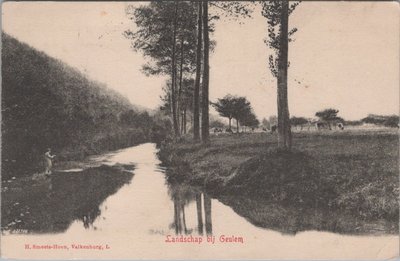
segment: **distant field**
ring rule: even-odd
[[[385,163],[383,170],[397,174],[398,170],[399,144],[398,129],[381,128],[379,129],[360,129],[356,128],[342,131],[305,131],[293,133],[293,149],[306,152],[319,158],[321,157],[336,156],[362,157],[372,160],[369,164],[376,162]],[[196,171],[211,165],[217,166],[223,164],[224,166],[224,171],[218,174],[225,176],[231,174],[230,171],[236,168],[245,160],[277,147],[277,135],[269,133],[243,133],[239,134],[227,134],[211,135],[210,146],[205,147],[200,144],[193,144],[189,141],[176,145],[177,153],[181,155],[185,161],[192,163]],[[195,153],[186,153],[184,152],[197,152]]]
[[[269,133],[228,134],[212,135],[210,146],[205,146],[188,141],[177,144],[170,144],[161,150],[161,156],[167,164],[178,166],[184,162],[191,171],[182,171],[176,174],[177,178],[182,178],[190,183],[205,186],[218,194],[227,192],[240,195],[246,195],[279,202],[302,204],[338,209],[342,211],[354,213],[361,217],[368,218],[384,218],[390,220],[398,220],[399,170],[399,138],[397,129],[382,128],[373,130],[350,129],[342,131],[337,130],[313,132],[304,131],[293,133],[293,154],[276,153],[278,135]]]

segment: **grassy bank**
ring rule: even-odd
[[[166,144],[161,148],[160,157],[165,164],[175,169],[169,173],[170,177],[179,181],[202,186],[218,198],[228,195],[239,196],[282,205],[321,209],[354,215],[361,219],[384,219],[397,223],[399,215],[398,198],[399,193],[398,176],[398,131],[389,129],[378,131],[308,132],[294,134],[294,148],[292,153],[281,152],[277,150],[276,135],[262,133],[256,134],[228,135],[212,136],[209,146],[194,144],[188,141],[175,144]],[[238,201],[232,200],[232,204]]]

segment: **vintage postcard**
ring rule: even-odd
[[[172,1],[132,2],[39,2],[10,1],[2,4],[1,67],[1,257],[6,259],[209,260],[252,260],[256,259],[291,260],[386,260],[399,258],[399,3],[395,1]]]

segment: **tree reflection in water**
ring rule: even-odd
[[[100,213],[100,205],[107,197],[115,193],[120,187],[129,182],[133,178],[133,173],[126,171],[125,167],[130,169],[134,166],[107,166],[103,166],[86,169],[80,172],[63,172],[55,173],[49,177],[43,177],[34,180],[30,179],[23,180],[18,184],[19,188],[14,190],[9,193],[2,195],[2,231],[22,229],[28,231],[28,233],[57,233],[64,232],[74,220],[82,220],[84,228],[90,228]],[[20,222],[11,226],[12,220],[20,219]],[[26,214],[22,218],[21,213],[27,213],[28,210],[30,215]],[[24,191],[20,188],[24,187]]]
[[[290,205],[272,201],[261,198],[252,198],[242,195],[225,195],[218,197],[218,201],[229,207],[240,216],[245,218],[248,222],[259,228],[269,229],[280,232],[287,235],[295,235],[300,232],[307,231],[325,231],[342,234],[355,235],[377,235],[394,234],[398,233],[398,223],[382,218],[368,220],[361,216],[357,216],[338,210],[330,210],[322,207],[316,208],[306,208],[299,205]],[[174,222],[171,227],[175,229],[175,234],[190,234],[195,230],[202,236],[204,232],[208,235],[213,234],[212,225],[211,197],[205,193],[202,192],[200,188],[191,186],[184,183],[173,182],[169,180],[167,184],[169,188],[169,194],[174,203]],[[196,201],[197,229],[188,229],[186,226],[186,215],[185,210],[192,209],[187,207],[192,201]]]
[[[211,197],[194,187],[190,186],[186,184],[179,184],[175,182],[172,183],[168,183],[169,190],[169,194],[174,205],[174,220],[171,226],[175,231],[176,234],[193,234],[194,229],[187,227],[185,210],[189,203],[196,201],[197,228],[197,233],[202,236],[204,232],[203,213],[203,209],[204,207],[205,219],[204,218],[205,226],[205,231],[207,235],[212,235],[212,227],[211,204]],[[204,204],[202,204],[202,197],[204,200]]]

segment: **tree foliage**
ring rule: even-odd
[[[399,127],[399,116],[397,115],[391,115],[387,116],[370,114],[371,115],[369,115],[361,120],[361,121],[365,123],[379,125],[389,127]]]
[[[143,65],[143,70],[146,75],[170,74],[171,70],[174,43],[174,39],[171,33],[173,30],[174,19],[177,19],[176,37],[177,41],[176,48],[179,51],[182,47],[187,53],[183,62],[185,72],[193,72],[195,59],[195,52],[194,47],[196,43],[196,36],[195,32],[196,24],[196,10],[194,5],[187,2],[179,2],[177,9],[177,14],[175,17],[175,2],[163,2],[153,1],[148,4],[136,8],[130,5],[126,8],[126,12],[129,18],[135,23],[137,28],[135,31],[127,30],[124,33],[125,37],[132,40],[132,48],[136,51],[141,52],[144,56],[149,58],[149,61]]]
[[[280,57],[279,56],[279,52],[281,45],[281,14],[283,5],[282,4],[283,1],[266,1],[262,3],[262,15],[267,19],[268,29],[268,37],[264,41],[273,51],[275,53],[268,57],[268,62],[271,73],[274,77],[278,78],[278,65]],[[297,1],[290,3],[288,11],[289,15],[294,11],[301,1]],[[291,42],[295,40],[291,37],[299,30],[296,28],[291,28],[288,33],[288,41]]]
[[[37,166],[46,148],[50,146],[59,158],[72,159],[78,159],[90,154],[106,150],[115,149],[151,140],[154,133],[152,129],[156,123],[148,113],[140,111],[129,103],[127,99],[103,85],[88,79],[81,73],[58,60],[52,58],[3,33],[2,38],[2,142],[2,156],[6,163],[14,160],[20,166],[28,167]]]
[[[213,119],[215,120],[210,120],[210,128],[224,128],[225,126],[225,124],[219,120]]]
[[[339,119],[337,115],[339,112],[339,110],[331,108],[329,108],[318,112],[314,115],[321,119],[319,120],[330,122]]]
[[[247,115],[246,115],[240,119],[242,120],[239,121],[242,126],[246,126],[249,127],[254,128],[258,127],[260,123],[256,116],[252,110],[248,111],[247,110]]]
[[[302,117],[291,117],[291,120],[290,118],[291,125],[296,126],[303,125],[308,123],[308,120],[306,118]]]
[[[231,128],[231,119],[234,118],[236,107],[235,108],[235,103],[237,99],[237,97],[231,95],[227,95],[223,98],[221,98],[217,100],[217,102],[211,104],[216,110],[219,114],[221,116],[229,119],[229,128]]]
[[[239,123],[245,126],[254,127],[259,125],[259,122],[256,117],[252,110],[250,103],[245,97],[240,97],[227,94],[224,98],[218,99],[216,103],[211,103],[216,110],[220,116],[225,117],[229,119],[229,127],[231,130],[231,120],[234,119],[237,121],[237,126]]]

